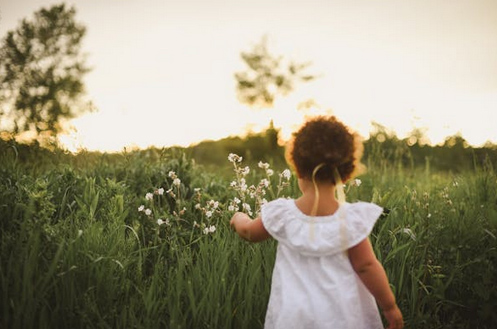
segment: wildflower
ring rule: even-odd
[[[266,172],[267,176],[272,176],[274,173],[275,172],[271,169],[267,169]]]
[[[166,224],[164,223],[166,222],[161,219],[157,219],[157,224],[160,226],[164,224]]]
[[[430,213],[428,213],[427,218],[431,218],[432,214]]]
[[[355,179],[354,182],[354,186],[355,184],[358,188],[362,183],[363,182],[359,179]]]
[[[231,152],[228,156],[228,158],[229,162],[233,163],[238,162],[238,163],[242,161],[243,158],[240,156],[236,154],[232,153]]]
[[[153,194],[151,193],[146,193],[145,199],[148,200],[153,200]]]
[[[168,176],[173,179],[177,178],[176,173],[173,171],[169,171]]]
[[[416,240],[416,236],[415,235],[410,228],[405,228],[401,231],[404,233],[408,235],[411,239],[415,241]]]
[[[247,166],[243,168],[241,172],[242,175],[245,176],[249,174],[250,172],[250,168]]]
[[[82,236],[83,232],[84,231],[80,229],[79,231],[78,229],[78,238]]]
[[[205,227],[203,231],[204,234],[214,233],[216,231],[216,227],[213,225],[209,226],[211,227]]]
[[[159,195],[163,195],[164,193],[164,188],[160,188],[157,190],[157,194]]]
[[[181,182],[182,181],[178,178],[176,178],[173,180],[173,184],[176,186],[180,186]]]
[[[150,216],[152,213],[151,209],[147,209],[149,208],[145,209],[145,214],[148,216]]]
[[[206,215],[207,218],[211,218],[213,214],[212,211],[206,211],[205,215]]]
[[[242,206],[243,209],[249,212],[251,211],[251,206],[249,204],[245,203],[243,203]]]
[[[269,165],[268,163],[264,163],[261,161],[260,162],[259,160],[258,167],[266,170],[269,169]]]
[[[269,187],[270,183],[268,179],[262,179],[260,183],[262,185],[266,188]]]
[[[202,204],[198,203],[195,205],[195,209],[201,209],[201,205]]]
[[[144,205],[140,205],[138,208],[138,212],[140,212],[144,211],[145,207]]]
[[[236,187],[237,183],[236,181],[232,181],[230,184],[231,187]]]
[[[232,200],[237,204],[240,204],[241,202],[241,200],[236,197]]]
[[[229,205],[228,207],[228,211],[233,212],[235,211],[235,207],[233,205]]]
[[[291,173],[289,169],[285,169],[282,173],[281,175],[286,179],[289,180],[291,177]]]

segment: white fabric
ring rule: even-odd
[[[261,210],[261,217],[264,227],[278,242],[276,260],[273,272],[270,297],[265,322],[265,329],[315,329],[319,328],[334,329],[375,329],[383,328],[376,302],[353,269],[345,251],[368,237],[376,221],[382,213],[382,208],[374,204],[365,202],[343,203],[333,215],[312,217],[304,214],[299,210],[292,199],[278,199],[264,205]]]

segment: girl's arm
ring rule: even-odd
[[[255,242],[259,242],[267,239],[271,237],[270,235],[263,226],[261,218],[259,217],[253,220],[245,213],[237,212],[233,216],[229,224],[233,227],[240,237],[248,241]]]
[[[403,318],[401,312],[398,307],[394,296],[390,288],[387,276],[383,267],[377,259],[374,253],[369,239],[362,240],[362,242],[348,250],[349,258],[353,268],[365,285],[375,298],[389,324],[388,329],[398,329],[403,328]]]

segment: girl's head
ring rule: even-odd
[[[336,184],[336,173],[338,173],[342,182],[344,182],[353,177],[363,172],[365,168],[360,161],[362,156],[363,148],[362,141],[358,134],[352,132],[334,116],[327,117],[321,116],[309,120],[297,131],[295,132],[287,150],[286,156],[289,163],[295,170],[299,178],[312,180],[315,169],[318,168],[314,177],[317,182]]]

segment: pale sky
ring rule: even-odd
[[[488,141],[497,142],[497,0],[262,0],[72,0],[65,3],[76,7],[76,19],[88,28],[82,50],[88,53],[88,63],[93,69],[85,78],[88,96],[98,108],[97,112],[84,115],[73,121],[76,130],[71,137],[65,137],[66,144],[74,143],[89,150],[120,151],[126,146],[156,146],[187,145],[205,139],[217,139],[242,132],[249,126],[256,131],[266,127],[272,118],[286,137],[302,120],[304,113],[297,110],[298,103],[312,98],[322,109],[312,109],[311,114],[330,112],[367,137],[374,121],[395,131],[401,138],[415,128],[424,128],[432,143],[442,142],[446,136],[459,133],[473,145],[480,145]],[[321,75],[319,79],[301,86],[289,96],[277,100],[274,109],[254,110],[240,104],[236,98],[234,73],[244,68],[239,52],[250,50],[263,36],[267,34],[269,51],[299,62],[312,62],[309,72]],[[61,2],[48,0],[0,0],[0,37],[16,26],[21,18],[30,17],[34,11]]]

